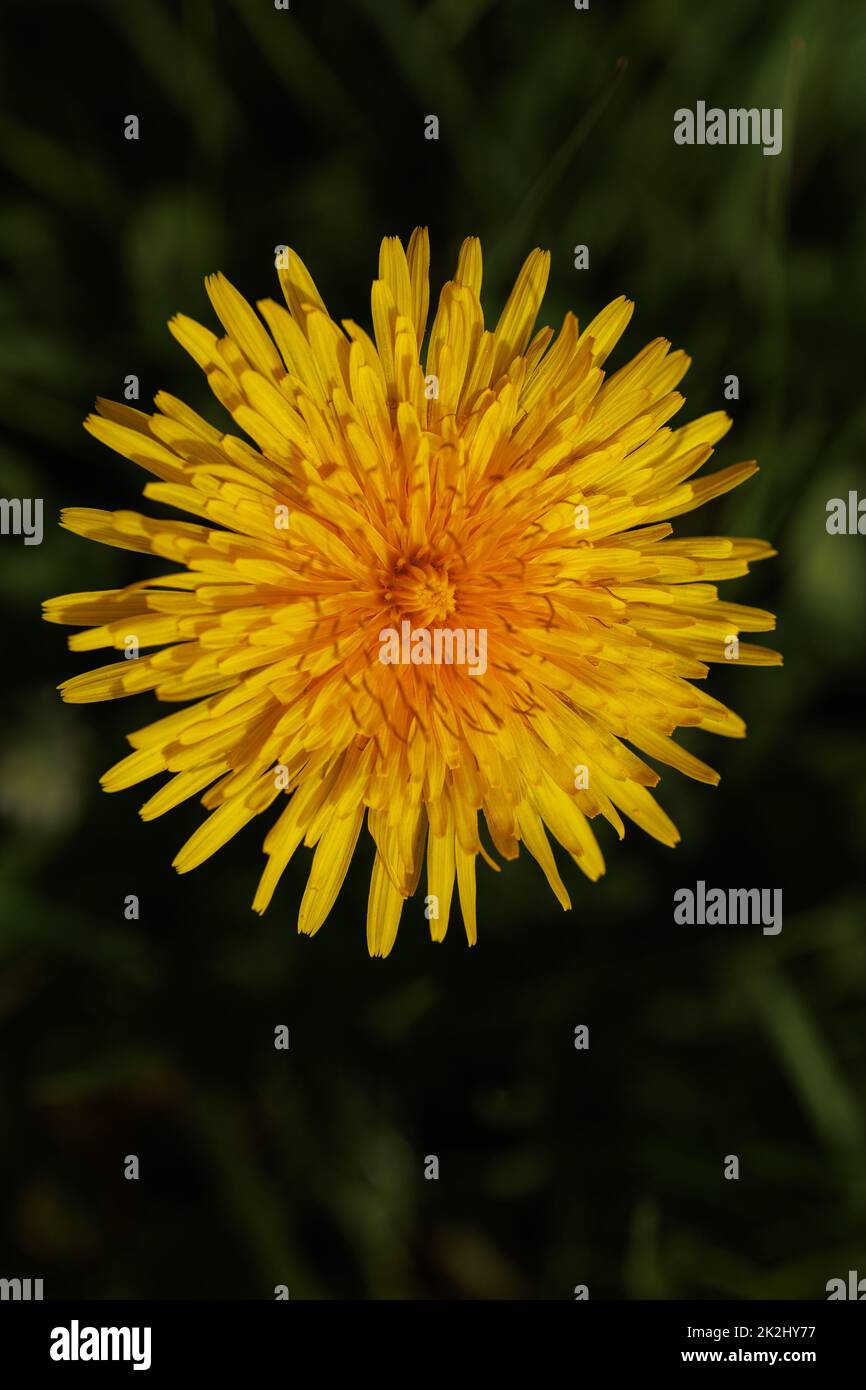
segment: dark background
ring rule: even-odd
[[[866,840],[866,754],[862,737],[865,540],[825,534],[825,502],[862,482],[864,403],[866,13],[844,0],[772,4],[639,0],[577,12],[567,0],[386,0],[207,3],[4,4],[0,120],[0,399],[2,495],[45,497],[46,535],[40,548],[3,537],[0,918],[0,1276],[44,1277],[46,1296],[268,1298],[284,1282],[294,1297],[569,1297],[580,1282],[596,1297],[824,1297],[827,1279],[866,1267],[866,944],[861,861]],[[442,947],[430,946],[420,895],[406,908],[396,949],[386,962],[367,959],[363,922],[372,843],[366,834],[333,915],[313,941],[293,928],[309,857],[298,854],[263,920],[250,912],[264,829],[256,823],[192,876],[177,878],[169,863],[202,814],[195,801],[147,826],[135,814],[143,794],[103,795],[97,776],[126,752],[124,734],[162,712],[148,696],[101,706],[63,707],[55,684],[99,660],[65,652],[65,630],[39,623],[40,600],[65,591],[121,585],[150,572],[148,560],[91,544],[56,527],[60,506],[139,507],[143,475],[84,434],[80,423],[97,393],[120,399],[126,374],[140,375],[143,406],[164,387],[220,422],[220,410],[164,323],[178,309],[212,323],[201,279],[219,268],[251,299],[274,294],[273,247],[287,241],[306,259],[334,315],[366,321],[380,237],[431,226],[434,287],[450,276],[464,234],[483,238],[487,314],[494,319],[525,252],[540,244],[554,254],[543,321],[558,326],[568,306],[584,321],[620,292],[638,304],[615,367],[660,333],[693,355],[680,422],[724,404],[723,377],[736,372],[742,391],[718,464],[757,456],[763,472],[680,528],[770,538],[781,556],[726,587],[724,597],[777,609],[783,670],[714,668],[709,688],[747,718],[748,740],[682,739],[723,773],[716,790],[664,772],[659,797],[685,836],[670,852],[630,827],[623,845],[600,827],[609,872],[595,887],[567,868],[575,909],[564,916],[527,855],[497,876],[479,867],[480,943],[469,952],[457,916]],[[754,147],[682,148],[673,143],[673,111],[702,99],[710,105],[784,107],[784,152],[773,159]],[[672,892],[702,877],[709,885],[782,887],[784,931],[674,925]],[[275,1024],[291,1027],[291,1051],[273,1051]],[[141,921],[123,919],[126,894],[141,895]],[[441,1180],[424,1181],[424,1155],[439,1155]],[[426,114],[440,116],[439,143],[422,138]],[[574,1026],[590,1026],[590,1051],[574,1051]],[[589,244],[590,270],[573,269],[575,244]],[[137,1184],[121,1176],[128,1153],[142,1163]],[[140,141],[122,138],[129,113],[140,116]],[[722,1178],[729,1153],[742,1162],[739,1182]]]

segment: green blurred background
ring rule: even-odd
[[[2,495],[44,497],[47,535],[39,548],[2,538],[3,713],[0,760],[1,1275],[44,1277],[46,1296],[268,1298],[284,1282],[294,1298],[569,1298],[579,1282],[596,1298],[824,1297],[827,1279],[866,1266],[866,944],[861,866],[866,837],[864,539],[826,536],[825,501],[862,482],[866,202],[863,198],[866,13],[844,0],[768,5],[642,0],[576,12],[568,0],[358,0],[354,3],[255,0],[24,5],[5,4],[0,58]],[[161,566],[69,536],[55,525],[60,506],[139,507],[144,475],[85,435],[80,423],[97,393],[120,399],[127,373],[141,377],[143,406],[164,387],[220,422],[220,409],[164,325],[178,309],[212,322],[201,279],[220,267],[250,299],[274,294],[273,247],[286,241],[306,258],[333,313],[366,321],[380,237],[430,224],[435,284],[448,277],[464,234],[484,239],[487,315],[496,316],[523,254],[540,244],[554,253],[545,323],[573,307],[583,321],[623,291],[638,305],[616,366],[659,333],[693,354],[681,420],[723,406],[723,377],[736,372],[742,391],[718,463],[758,457],[761,474],[681,527],[771,538],[782,553],[724,595],[779,611],[783,670],[714,669],[710,689],[747,718],[748,740],[684,739],[723,773],[717,790],[664,773],[660,798],[685,835],[673,852],[630,830],[622,846],[600,828],[609,871],[596,887],[566,869],[576,908],[562,915],[531,860],[480,875],[480,945],[470,953],[457,918],[442,948],[429,945],[420,896],[406,909],[395,953],[384,963],[367,960],[363,921],[372,848],[367,835],[330,921],[312,942],[293,929],[309,856],[299,853],[263,921],[250,912],[264,830],[255,824],[193,876],[177,878],[169,863],[202,814],[196,802],[144,827],[135,793],[104,796],[97,776],[125,753],[124,734],[160,712],[149,696],[103,706],[63,707],[55,684],[96,661],[65,652],[65,630],[39,623],[44,596],[127,583]],[[784,888],[784,932],[673,925],[672,892],[701,878],[709,884]],[[784,107],[784,150],[676,147],[672,112],[702,99],[710,105]],[[141,895],[141,921],[123,919],[126,894]],[[123,1180],[123,1156],[140,1156],[141,1180]],[[291,1051],[274,1052],[273,1028],[290,1026]],[[439,1155],[440,1181],[423,1180],[424,1155]],[[590,1026],[590,1051],[574,1051],[574,1026]],[[722,1178],[728,1153],[740,1155],[740,1182]],[[141,140],[123,139],[125,115],[140,116]],[[590,270],[573,269],[575,244],[590,246]],[[428,113],[440,116],[439,142],[422,138]]]

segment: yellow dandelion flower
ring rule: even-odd
[[[493,850],[512,860],[524,843],[564,908],[571,906],[547,833],[593,881],[605,867],[590,821],[601,814],[622,838],[624,816],[668,846],[679,834],[649,792],[659,778],[641,755],[711,784],[718,774],[670,737],[681,725],[742,737],[743,721],[695,685],[736,641],[739,663],[778,664],[777,653],[739,641],[738,633],[771,630],[771,613],[719,600],[714,581],[739,576],[775,551],[761,540],[673,536],[670,519],[730,490],[756,471],[753,461],[697,476],[731,421],[719,411],[672,430],[688,357],[660,338],[608,377],[603,364],[630,320],[633,304],[617,298],[584,328],[568,312],[559,331],[534,329],[548,278],[549,253],[531,252],[494,328],[486,328],[480,298],[483,259],[477,238],[463,242],[455,275],[442,289],[421,367],[429,300],[427,230],[415,230],[405,250],[398,237],[384,239],[372,292],[372,337],[354,321],[333,322],[301,258],[290,252],[279,275],[286,306],[265,299],[253,309],[221,273],[205,282],[224,337],[179,314],[169,325],[242,433],[221,433],[175,397],[160,392],[153,415],[102,400],[86,426],[95,437],[151,474],[144,496],[199,519],[194,522],[74,507],[62,513],[66,529],[106,544],[157,555],[181,569],[116,590],[70,594],[47,602],[46,619],[84,628],[69,640],[74,652],[114,647],[124,658],[64,682],[64,700],[90,702],[145,692],[183,707],[128,736],[133,751],[101,779],[107,792],[171,774],[140,810],[150,820],[198,793],[209,814],[174,860],[180,873],[200,865],[248,822],[281,803],[263,843],[267,860],[252,906],[262,913],[300,843],[315,850],[297,921],[300,932],[315,934],[333,907],[365,821],[376,845],[366,922],[369,952],[387,956],[426,862],[426,912],[434,941],[445,936],[455,884],[469,943],[476,940],[476,859],[499,868],[481,839],[480,812]]]

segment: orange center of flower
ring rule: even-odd
[[[423,627],[446,620],[455,610],[455,589],[445,566],[419,557],[399,559],[395,565],[384,595],[386,601],[403,616],[412,620],[415,626]]]

